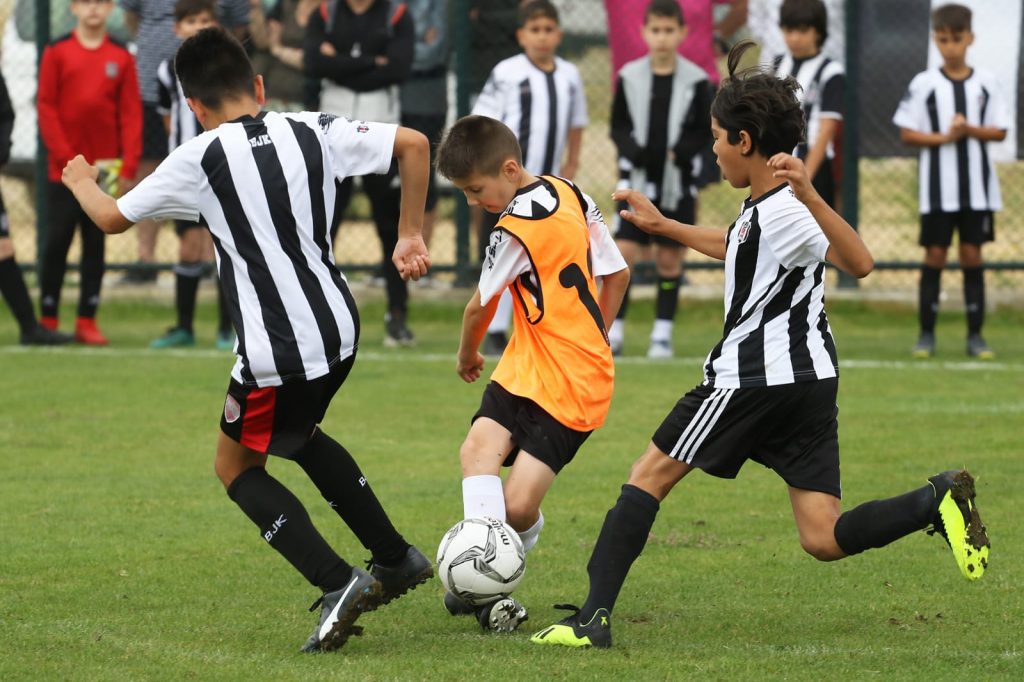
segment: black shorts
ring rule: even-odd
[[[163,117],[157,110],[156,105],[144,102],[143,105],[142,158],[148,160],[159,161],[164,159],[168,154],[169,140],[167,131],[164,125]]]
[[[634,242],[645,246],[652,243],[665,246],[684,247],[679,242],[664,236],[648,234],[628,221],[620,217],[617,221],[618,226],[614,238]],[[665,217],[687,224],[694,224],[696,219],[696,200],[692,195],[686,194],[680,202],[679,210],[671,211],[658,207]],[[624,202],[619,202],[616,206],[616,212],[624,209],[628,209],[628,205]]]
[[[193,222],[181,220],[175,220],[175,232],[179,238],[191,229],[207,228],[206,222]]]
[[[473,417],[471,423],[481,417],[492,419],[508,430],[515,445],[504,462],[504,466],[512,466],[520,449],[524,450],[549,466],[557,475],[573,458],[592,431],[582,432],[571,429],[560,423],[533,401],[511,393],[492,380],[485,389],[479,409]]]
[[[255,451],[290,459],[305,445],[317,425],[321,422],[332,399],[347,377],[355,361],[354,354],[334,365],[328,374],[313,380],[287,383],[280,386],[259,388],[242,385],[232,378],[229,384],[221,421],[221,431],[230,438]]]
[[[990,211],[965,210],[957,212],[935,212],[921,215],[921,226],[919,244],[923,246],[950,246],[954,229],[958,231],[960,244],[982,245],[995,239],[994,213]]]
[[[0,193],[0,238],[10,238],[10,226],[8,217],[3,199],[2,193]]]
[[[402,125],[422,133],[427,137],[430,145],[430,169],[426,199],[425,210],[429,212],[435,208],[438,200],[438,194],[436,184],[436,173],[434,169],[437,148],[444,130],[446,119],[445,115],[415,114],[402,114]]]
[[[661,424],[652,438],[653,443],[669,456],[721,478],[734,478],[748,458],[774,470],[792,487],[822,492],[841,497],[836,396],[839,380],[831,378],[821,380],[767,387],[723,389],[700,385],[683,396]]]

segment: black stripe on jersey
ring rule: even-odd
[[[527,159],[530,139],[532,98],[529,77],[519,83],[520,99],[520,120],[519,131],[517,137],[522,153],[523,168],[528,167],[528,163]]]
[[[779,290],[765,306],[758,327],[739,343],[737,356],[740,388],[767,386],[764,352],[765,326],[774,319],[790,310],[793,296],[804,275],[804,268],[794,268],[785,278]],[[773,291],[778,281],[778,277],[766,293]],[[780,269],[780,275],[786,270]],[[756,305],[750,308],[756,309]]]
[[[315,133],[307,126],[291,119],[287,119],[292,129],[304,159],[309,180],[310,200],[313,222],[313,239],[321,254],[321,261],[327,269],[332,280],[344,299],[353,321],[355,337],[352,342],[357,346],[360,334],[360,322],[355,300],[336,265],[332,262],[330,246],[328,240],[328,226],[325,208],[323,160],[321,147]]]
[[[970,196],[969,164],[968,153],[968,136],[962,136],[956,143],[956,149],[958,173],[959,206],[961,210],[969,210],[971,205]],[[952,81],[953,88],[955,112],[966,117],[967,113],[966,92],[964,81]]]
[[[220,239],[211,231],[213,242],[218,253],[220,266],[218,270],[219,285],[222,289],[229,308],[229,314],[237,336],[237,353],[242,359],[240,373],[244,384],[256,384],[255,378],[251,371],[245,349],[245,330],[242,322],[241,309],[232,262],[223,247]]]
[[[744,303],[750,295],[757,265],[761,230],[758,221],[758,212],[755,207],[750,216],[750,231],[745,242],[737,246],[734,280],[737,284],[725,319],[722,338],[709,356],[705,369],[708,380],[713,384],[715,375],[713,364],[721,356],[723,344],[742,316]],[[727,243],[732,231],[735,227],[735,222],[726,235]]]
[[[547,72],[545,77],[548,94],[548,119],[550,123],[548,127],[545,149],[545,154],[542,169],[542,174],[548,174],[552,173],[554,165],[554,154],[558,129],[557,106],[557,94],[553,72]]]
[[[327,362],[334,360],[340,352],[341,342],[339,331],[328,301],[315,274],[310,268],[302,251],[296,220],[291,206],[288,184],[275,144],[263,144],[251,146],[254,162],[259,174],[270,213],[282,250],[291,263],[297,279],[317,324]],[[256,125],[246,125],[246,133],[250,141],[268,137],[268,129],[262,121]]]
[[[808,315],[811,298],[817,288],[812,286],[806,295],[791,308],[788,325],[790,358],[794,378],[816,374],[810,352],[807,343],[807,335],[809,331]],[[818,265],[819,269],[823,269],[824,265]]]
[[[826,313],[823,307],[818,318],[817,328],[821,335],[824,346],[838,375],[838,359],[834,340],[829,331]],[[824,269],[824,264],[820,264],[815,270],[812,291],[818,288],[822,284]]]
[[[942,210],[942,198],[939,147],[927,147],[929,159],[929,200],[931,212],[937,212]],[[926,100],[926,104],[933,133],[941,132],[938,116],[936,92],[932,91]]]
[[[268,335],[277,374],[283,378],[291,376],[304,376],[304,366],[295,335],[279,292],[276,287],[265,258],[255,237],[236,190],[221,139],[217,138],[207,147],[201,162],[201,166],[206,175],[211,188],[221,205],[223,214],[237,250],[247,265],[250,278],[257,296],[264,324]]]
[[[988,146],[987,142],[982,142],[978,145],[981,151],[981,162],[983,189],[986,199],[986,207],[991,206],[989,195],[990,169],[987,150]],[[985,126],[987,108],[990,98],[990,92],[982,85],[981,90],[982,96],[979,119],[982,126]]]

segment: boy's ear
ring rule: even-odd
[[[742,156],[748,156],[752,154],[754,147],[751,136],[747,130],[740,130],[739,135],[740,138],[739,143],[739,150]]]
[[[262,75],[257,74],[254,79],[254,96],[256,101],[260,106],[264,105],[266,101],[264,81]]]
[[[501,168],[502,174],[510,181],[518,181],[520,170],[520,166],[515,160],[510,158],[504,161]]]

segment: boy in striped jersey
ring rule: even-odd
[[[818,560],[831,561],[887,544],[930,525],[948,541],[962,573],[970,580],[981,576],[987,562],[988,540],[973,503],[974,485],[969,473],[950,471],[931,477],[927,485],[897,497],[868,502],[842,514],[837,417],[838,360],[824,308],[823,272],[826,262],[856,277],[865,277],[873,268],[873,259],[855,231],[815,191],[802,161],[789,154],[803,135],[803,116],[793,78],[781,79],[758,71],[734,75],[741,56],[753,43],[742,42],[730,52],[729,75],[711,108],[715,152],[724,177],[735,187],[751,187],[738,220],[727,231],[681,224],[663,217],[644,195],[634,190],[617,191],[614,196],[631,204],[623,214],[640,228],[667,236],[726,263],[724,336],[707,357],[704,381],[682,397],[656,431],[644,454],[635,462],[615,506],[608,512],[588,565],[590,588],[586,603],[572,615],[532,636],[531,642],[578,647],[611,647],[611,612],[632,563],[642,552],[662,499],[695,467],[722,478],[734,478],[748,459],[772,468],[786,482],[802,548]]]
[[[195,346],[193,327],[199,284],[204,268],[203,255],[209,248],[206,223],[176,220],[175,230],[179,238],[179,260],[175,268],[175,305],[177,313],[177,324],[150,344],[150,348],[159,349]],[[157,109],[163,119],[168,135],[168,149],[172,150],[203,131],[200,124],[188,106],[174,72],[173,57],[160,63],[157,69],[159,103]],[[178,0],[174,7],[174,30],[177,37],[184,41],[205,28],[216,25],[214,0]],[[233,336],[222,289],[218,283],[219,320],[216,346],[222,350],[232,350]]]
[[[360,614],[401,595],[433,575],[431,562],[396,531],[350,453],[317,426],[354,363],[359,331],[358,313],[346,282],[334,264],[327,219],[334,204],[336,181],[358,174],[386,172],[397,157],[402,179],[401,218],[393,262],[404,278],[424,276],[430,263],[420,232],[427,181],[429,150],[426,138],[414,131],[387,124],[349,121],[317,112],[286,114],[259,111],[265,97],[262,77],[255,74],[243,47],[221,28],[207,28],[184,42],[175,56],[175,69],[188,102],[206,132],[175,148],[153,173],[118,201],[102,193],[96,184],[97,170],[78,155],[65,166],[62,179],[94,222],[107,233],[121,233],[144,218],[206,219],[216,245],[219,273],[226,292],[237,337],[235,364],[225,401],[214,467],[229,496],[260,529],[262,537],[311,583],[322,590],[320,624],[301,650],[308,652],[336,649],[361,628],[353,624]],[[301,502],[265,469],[268,453],[295,461],[372,555],[370,573],[353,566],[337,555],[315,528]]]
[[[952,3],[935,9],[932,15],[933,39],[944,61],[941,67],[919,73],[911,82],[892,120],[901,129],[901,141],[921,148],[919,165],[920,243],[925,251],[919,287],[920,336],[911,353],[918,358],[930,358],[935,352],[935,328],[941,288],[940,283],[954,229],[959,233],[959,254],[967,319],[966,354],[984,360],[995,358],[981,334],[985,310],[984,266],[981,252],[983,243],[994,240],[994,212],[1001,209],[1000,187],[988,150],[988,143],[1005,139],[1009,125],[1008,113],[998,84],[990,73],[970,67],[965,56],[973,41],[971,9]]]

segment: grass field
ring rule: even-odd
[[[394,604],[359,620],[367,632],[336,654],[307,656],[296,653],[316,621],[305,609],[317,595],[263,540],[224,493],[212,472],[212,449],[232,358],[213,351],[213,308],[208,302],[200,308],[200,350],[157,354],[144,348],[172,317],[168,302],[118,300],[103,304],[102,326],[115,343],[110,349],[29,350],[0,345],[3,395],[0,411],[0,529],[0,680],[89,680],[788,679],[1024,679],[1023,526],[1019,511],[1024,415],[1024,311],[1003,309],[990,315],[986,336],[1001,358],[989,364],[967,362],[962,351],[962,313],[942,314],[937,360],[914,364],[906,358],[916,327],[910,309],[846,301],[829,306],[843,367],[840,395],[845,507],[921,485],[934,472],[966,464],[979,478],[979,503],[994,543],[989,571],[977,584],[963,580],[942,540],[918,533],[890,547],[834,564],[819,564],[800,551],[783,484],[770,472],[751,463],[733,483],[694,473],[664,503],[645,552],[634,567],[614,615],[615,647],[608,651],[572,651],[529,645],[528,635],[561,616],[550,605],[584,598],[588,553],[631,463],[672,403],[700,379],[700,361],[721,330],[721,303],[684,301],[674,362],[652,364],[643,359],[651,305],[635,305],[611,415],[557,482],[544,506],[547,525],[517,595],[532,611],[524,631],[506,636],[483,635],[472,621],[447,616],[436,579]],[[363,294],[364,340],[355,371],[328,413],[324,429],[350,448],[405,536],[432,556],[442,532],[462,513],[457,450],[483,388],[459,382],[452,369],[462,294],[417,305],[413,326],[421,342],[417,351],[386,351],[380,347],[383,308],[376,295]],[[293,464],[274,460],[270,469],[304,500],[322,533],[352,562],[367,555]],[[0,314],[0,344],[10,344],[16,332],[8,314]]]

